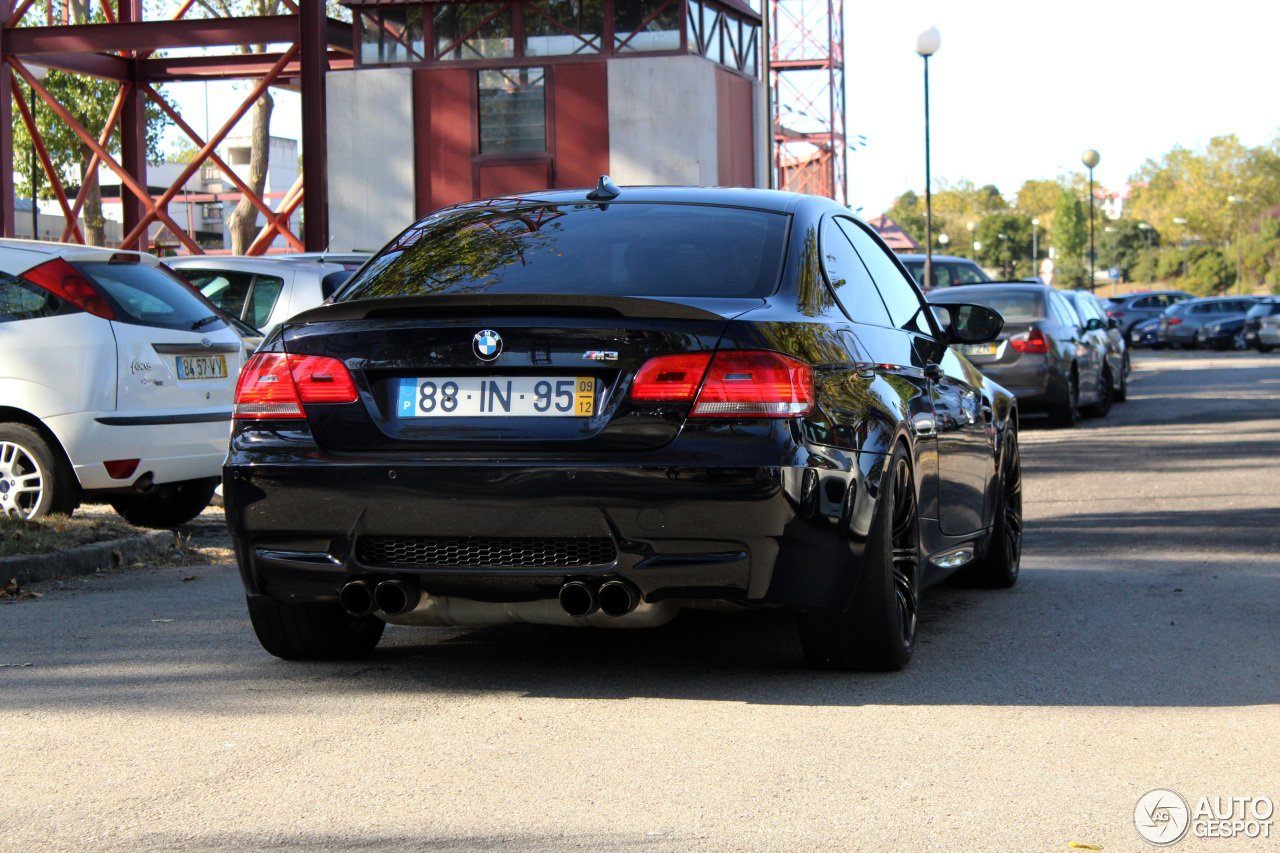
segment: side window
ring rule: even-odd
[[[957,283],[964,284],[986,283],[990,279],[977,267],[965,264],[955,266],[955,279]]]
[[[1105,322],[1105,318],[1098,308],[1096,301],[1089,297],[1085,296],[1080,299],[1078,303],[1080,310],[1079,312],[1084,319],[1097,319]]]
[[[180,274],[190,282],[192,286],[219,308],[234,317],[244,320],[244,311],[253,277],[250,273],[210,270],[198,270],[189,268],[181,270]]]
[[[862,227],[852,220],[844,217],[834,217],[849,239],[868,270],[887,308],[894,325],[907,330],[927,334],[933,333],[924,316],[923,305],[916,291],[891,258]]]
[[[57,314],[62,307],[63,301],[57,296],[37,286],[11,276],[0,274],[0,323],[48,317]]]
[[[841,229],[835,225],[835,218],[829,218],[823,223],[821,235],[822,242],[821,247],[823,266],[833,291],[842,308],[849,317],[857,322],[889,327],[894,325],[869,275]]]
[[[1059,293],[1055,291],[1049,293],[1051,306],[1055,309],[1061,323],[1068,326],[1078,327],[1083,326],[1076,311],[1072,308],[1068,301]]]
[[[1209,314],[1215,306],[1212,304],[1199,304],[1191,307],[1188,313],[1195,314]]]
[[[933,273],[935,281],[935,286],[942,288],[954,286],[957,282],[955,274],[957,268],[953,265],[947,264],[939,264],[935,263],[933,266]],[[921,278],[916,278],[918,284]]]
[[[255,276],[248,307],[244,320],[260,330],[266,323],[273,307],[283,287],[283,279],[264,275]]]
[[[1167,306],[1169,303],[1165,297],[1144,297],[1134,301],[1131,308],[1138,309],[1148,309]]]

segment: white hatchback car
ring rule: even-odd
[[[0,239],[0,475],[0,514],[30,518],[73,511],[83,499],[109,502],[128,522],[162,528],[186,522],[202,511],[218,483],[227,445],[235,384],[244,358],[241,338],[225,316],[150,255],[74,245]]]

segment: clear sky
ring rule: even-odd
[[[846,75],[849,133],[866,135],[866,145],[849,156],[849,203],[869,217],[884,211],[903,190],[924,191],[923,61],[914,51],[916,36],[931,25],[940,29],[942,46],[930,60],[932,164],[933,181],[967,178],[979,185],[994,183],[1005,195],[1015,192],[1024,180],[1084,170],[1079,157],[1089,147],[1101,152],[1095,178],[1106,187],[1122,184],[1149,158],[1158,158],[1177,145],[1198,149],[1214,136],[1236,133],[1246,145],[1265,145],[1280,134],[1280,67],[1272,44],[1280,17],[1278,0],[1070,0],[903,0],[888,2],[846,2]]]
[[[917,34],[932,25],[941,30],[941,48],[930,61],[933,177],[955,181],[965,177],[979,185],[993,183],[1009,195],[1024,181],[1082,169],[1080,154],[1095,147],[1102,156],[1094,177],[1104,186],[1122,185],[1147,157],[1158,158],[1175,146],[1201,147],[1213,136],[1235,132],[1248,145],[1266,144],[1280,134],[1280,68],[1271,45],[1280,17],[1280,0],[1213,0],[1194,4],[1183,0],[899,0],[894,2],[846,1],[846,77],[849,135],[864,134],[867,144],[849,155],[850,204],[869,217],[884,211],[904,189],[924,190],[922,59],[913,51]],[[297,95],[276,89],[272,134],[294,138],[300,135]],[[196,130],[204,130],[204,85],[184,84],[169,87],[187,119]],[[210,117],[215,130],[242,97],[225,84],[210,84]]]

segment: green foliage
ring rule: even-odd
[[[925,205],[923,200],[912,191],[908,190],[898,197],[886,215],[910,236],[923,246],[925,241],[926,226]]]
[[[1064,188],[1058,181],[1042,179],[1032,179],[1024,182],[1016,196],[1016,210],[1020,213],[1033,217],[1045,218],[1052,215]],[[1042,221],[1042,225],[1048,224]]]
[[[984,216],[977,229],[976,236],[982,247],[978,259],[984,266],[999,266],[1005,279],[1015,278],[1015,267],[1020,263],[1029,263],[1032,255],[1032,234],[1031,216],[1011,213],[1000,213]]]
[[[1064,265],[1080,259],[1088,241],[1088,212],[1078,196],[1069,191],[1062,191],[1055,210],[1051,235],[1052,246],[1055,250],[1055,276],[1060,275]]]
[[[1130,219],[1108,221],[1103,227],[1098,242],[1098,263],[1101,268],[1119,267],[1122,281],[1128,282],[1151,279],[1154,265],[1147,260],[1149,234],[1152,252],[1160,246],[1160,234],[1154,227],[1149,231],[1142,227],[1143,223]],[[1142,272],[1137,270],[1142,265]]]

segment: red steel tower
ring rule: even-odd
[[[843,55],[843,0],[767,0],[767,18],[769,30],[768,71],[772,112],[773,164],[777,188],[825,196],[847,205],[845,106]]]

